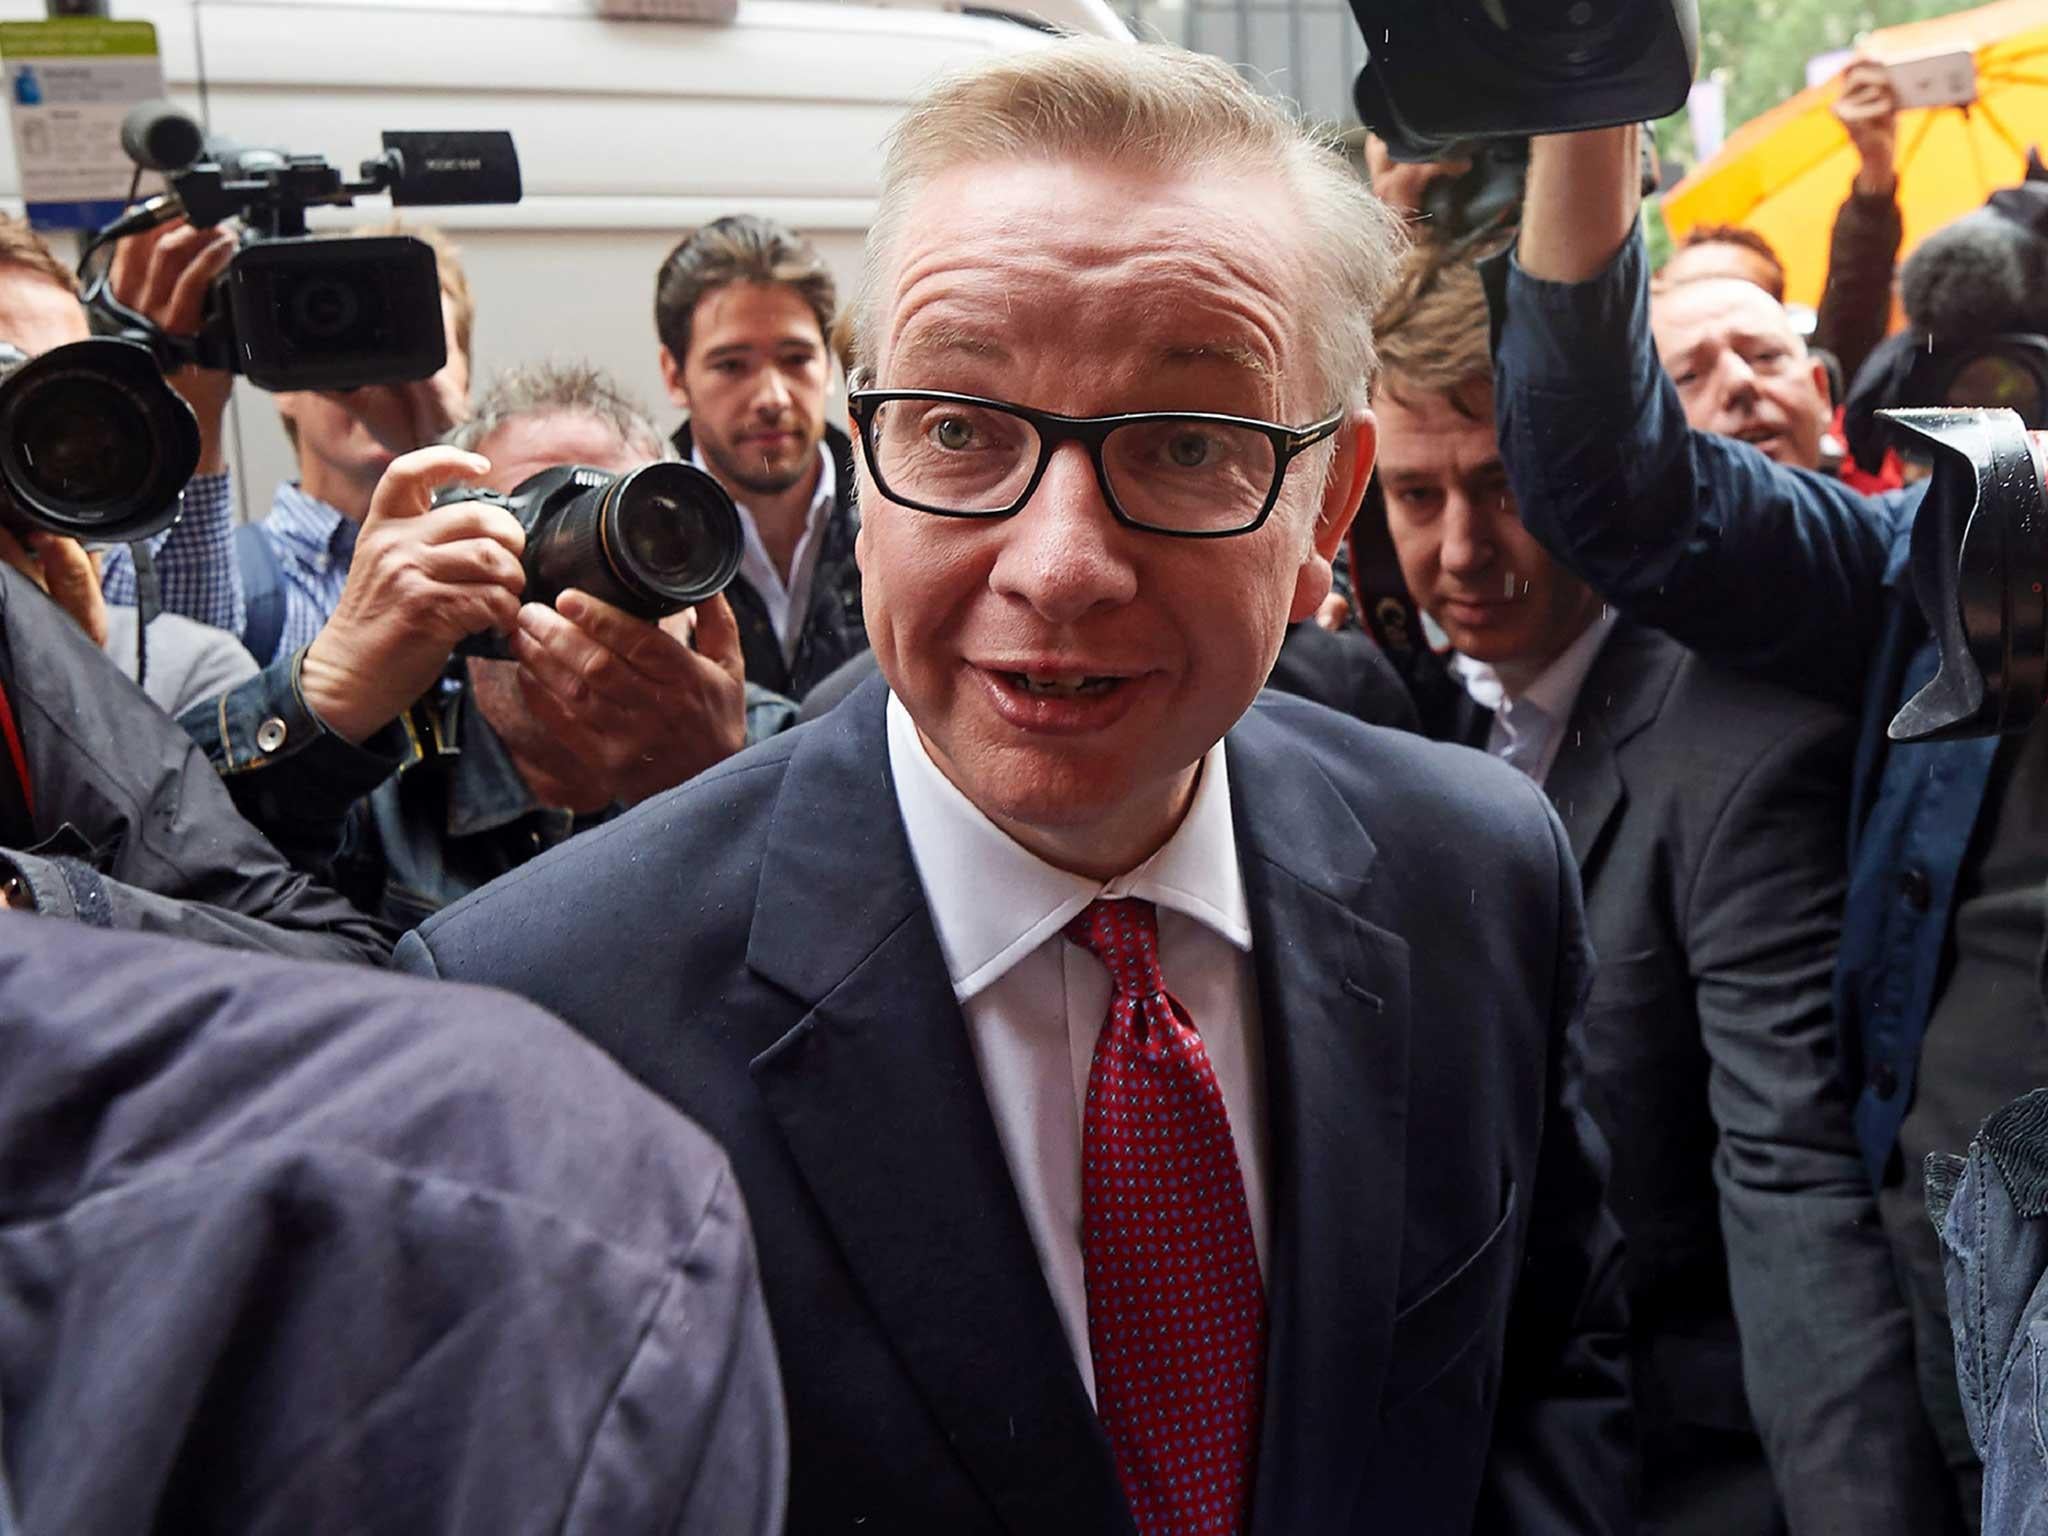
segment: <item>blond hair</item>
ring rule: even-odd
[[[354,237],[407,235],[426,244],[434,252],[440,289],[449,306],[455,342],[466,360],[473,364],[473,333],[475,317],[475,304],[458,248],[444,232],[433,226],[411,226],[395,215],[388,219],[350,229],[347,235]]]
[[[1212,57],[1166,46],[1066,38],[1040,49],[962,68],[938,80],[890,135],[875,223],[871,227],[853,312],[853,352],[857,364],[873,366],[893,253],[918,195],[936,176],[962,165],[1007,160],[1135,164],[1171,174],[1201,168],[1278,172],[1301,207],[1311,282],[1299,310],[1324,397],[1363,405],[1377,367],[1371,321],[1405,238],[1398,223],[1349,166],[1335,140],[1318,137]]]
[[[1419,246],[1410,250],[1391,289],[1375,316],[1374,329],[1382,370],[1382,392],[1411,407],[1416,394],[1443,398],[1464,415],[1475,416],[1474,397],[1482,390],[1490,390],[1494,378],[1489,307],[1472,249]]]

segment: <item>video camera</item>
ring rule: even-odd
[[[470,486],[448,487],[435,496],[436,506],[477,500],[505,508],[525,530],[525,600],[552,605],[561,592],[573,586],[648,621],[658,620],[722,592],[739,570],[745,541],[734,501],[712,476],[690,465],[671,461],[650,464],[621,476],[581,465],[547,467],[505,494]],[[488,632],[463,643],[462,654],[505,659],[502,639]]]
[[[1909,560],[1914,592],[1939,648],[1938,675],[1900,709],[1888,728],[1893,741],[1922,742],[2024,731],[2040,711],[2048,686],[2048,505],[2025,424],[2015,412],[1999,409],[1900,409],[1878,414],[1933,457],[1932,479],[1912,530]]]
[[[1690,89],[1699,56],[1697,0],[1349,0],[1367,48],[1367,62],[1355,82],[1354,99],[1361,121],[1382,139],[1393,159],[1410,163],[1469,160],[1469,171],[1431,184],[1424,209],[1434,236],[1450,242],[1516,220],[1527,169],[1529,136],[1651,120],[1679,110]]]
[[[358,197],[388,193],[394,207],[517,202],[522,194],[518,157],[509,132],[385,132],[380,156],[364,162],[353,182],[322,158],[208,139],[197,122],[167,102],[148,102],[130,112],[121,139],[139,168],[164,172],[170,189],[107,225],[89,241],[79,267],[95,329],[148,344],[166,372],[190,365],[240,373],[265,390],[341,390],[429,378],[447,362],[437,268],[431,247],[407,235],[322,240],[307,233],[306,213],[313,206],[350,206]],[[239,216],[245,227],[244,244],[212,287],[198,336],[172,337],[114,298],[105,273],[92,273],[94,258],[122,239],[181,216],[202,229]]]

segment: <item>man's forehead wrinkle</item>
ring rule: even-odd
[[[1068,303],[1045,309],[1038,322],[1065,335],[1090,324],[1103,326],[1163,362],[1219,361],[1268,378],[1279,377],[1289,359],[1285,318],[1278,297],[1198,273],[1181,258],[1140,255],[1118,262],[1114,281],[1068,281]],[[1023,268],[962,270],[938,260],[907,268],[885,343],[892,354],[923,357],[948,352],[999,359],[1008,353],[1005,341],[1022,321],[1012,304],[1012,291]],[[1041,273],[1074,279],[1074,267],[1041,254],[1028,264]]]

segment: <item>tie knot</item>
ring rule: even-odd
[[[1064,932],[1071,941],[1093,954],[1107,968],[1117,993],[1141,1001],[1165,991],[1158,958],[1156,909],[1150,901],[1128,898],[1115,900],[1096,900],[1069,922]]]

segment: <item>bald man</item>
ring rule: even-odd
[[[1675,385],[1689,427],[1751,443],[1777,464],[1812,470],[1820,468],[1822,439],[1832,413],[1825,369],[1792,326],[1784,306],[1751,280],[1721,275],[1659,285],[1651,298],[1651,327],[1659,360]]]

